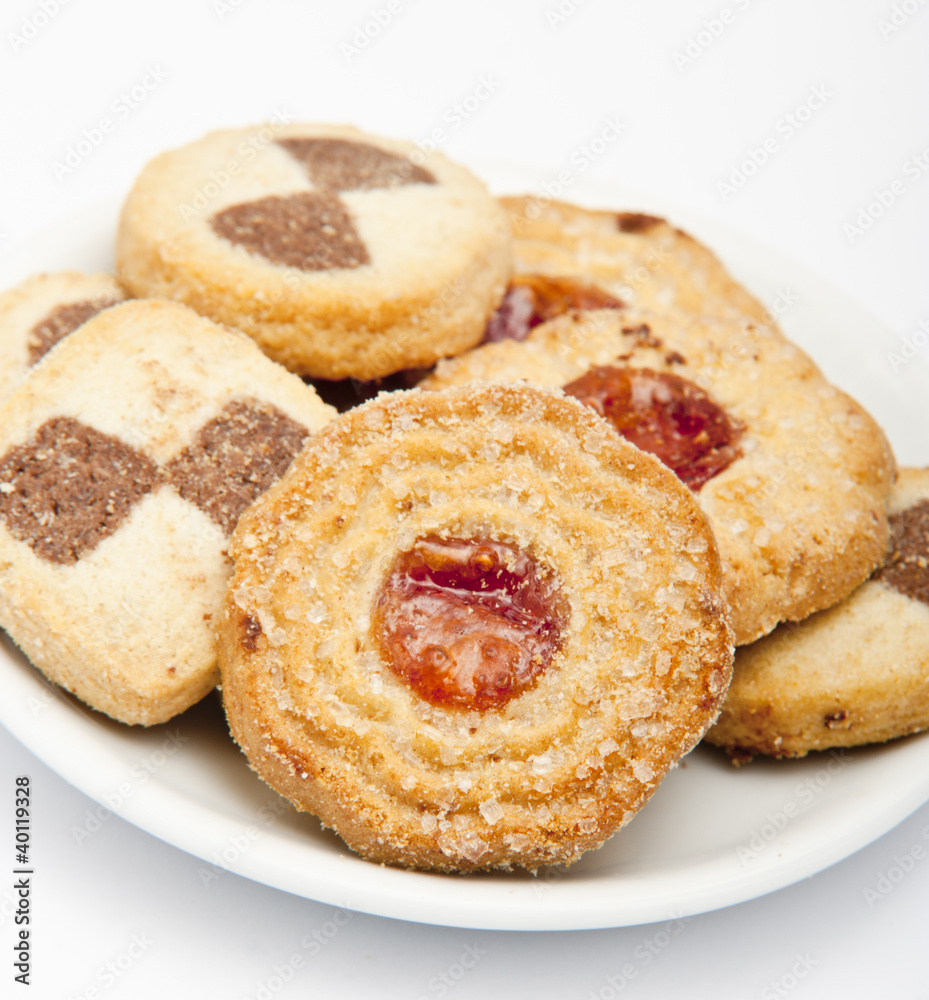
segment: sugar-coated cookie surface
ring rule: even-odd
[[[641,213],[594,210],[531,195],[499,199],[510,220],[514,241],[516,275],[535,274],[580,280],[615,296],[622,304],[664,311],[677,310],[688,314],[730,318],[749,317],[763,321],[770,320],[766,309],[729,274],[716,256],[707,247],[661,218]]]
[[[475,344],[503,295],[512,265],[512,245],[505,213],[473,174],[436,153],[426,158],[414,144],[367,135],[346,125],[271,124],[254,128],[215,132],[188,146],[161,154],[144,169],[123,207],[116,244],[120,276],[135,293],[179,299],[212,319],[238,327],[254,338],[268,355],[299,374],[328,378],[377,378],[405,368],[424,366]]]
[[[247,337],[212,324],[178,303],[149,300],[118,304],[94,316],[46,356],[0,410],[0,623],[38,668],[87,703],[123,722],[150,724],[165,721],[205,695],[218,681],[213,624],[231,568],[227,553],[228,538],[241,511],[282,473],[307,437],[333,414],[300,380],[266,358]]]
[[[754,320],[727,320],[654,313],[640,309],[604,309],[569,313],[537,325],[523,342],[502,339],[440,363],[422,388],[436,389],[477,380],[565,387],[607,415],[633,442],[665,459],[692,487],[717,536],[737,644],[749,643],[770,631],[779,621],[796,620],[836,603],[860,584],[883,558],[888,532],[884,504],[894,473],[894,461],[884,436],[870,416],[844,393],[829,384],[809,358],[774,329]]]
[[[773,634],[737,652],[733,681],[719,720],[706,736],[707,741],[725,748],[738,760],[761,754],[783,757],[800,757],[811,751],[881,742],[929,728],[929,470],[903,469],[890,497],[891,545],[885,565],[843,602],[796,625],[779,627]]]
[[[670,767],[694,745],[716,714],[730,674],[732,645],[713,534],[692,495],[659,462],[615,436],[595,414],[563,394],[523,386],[387,394],[338,417],[310,442],[280,482],[243,516],[232,541],[235,566],[220,631],[224,703],[232,731],[256,772],[291,801],[335,829],[350,847],[371,860],[417,868],[457,871],[568,862],[602,843],[644,804]]]
[[[0,402],[7,398],[38,361],[57,343],[103,309],[127,298],[125,288],[112,276],[104,273],[86,274],[74,270],[33,276],[0,295]]]

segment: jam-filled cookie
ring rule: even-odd
[[[770,631],[781,620],[797,620],[839,601],[860,584],[883,558],[888,532],[884,504],[894,473],[894,460],[881,430],[857,403],[828,383],[809,358],[774,329],[750,320],[727,321],[648,313],[644,310],[602,310],[569,313],[536,326],[525,341],[502,340],[440,363],[422,387],[436,389],[476,380],[560,386],[600,412],[620,434],[663,460],[696,494],[717,536],[737,644],[749,643]]]
[[[434,393],[414,391],[386,395],[339,416],[309,443],[286,475],[242,519],[233,538],[234,571],[221,627],[220,652],[224,701],[233,734],[258,774],[300,808],[316,814],[355,850],[371,860],[419,868],[458,871],[572,861],[602,843],[640,808],[672,765],[693,746],[717,712],[729,678],[732,647],[714,538],[693,496],[660,463],[615,436],[597,415],[560,393],[526,387],[495,386]]]
[[[126,291],[113,276],[104,273],[86,274],[74,271],[36,275],[0,295],[0,401],[6,399],[40,359],[62,339],[100,311],[125,299]]]
[[[124,722],[148,724],[165,721],[204,696],[218,680],[214,625],[231,566],[225,549],[240,512],[282,473],[308,436],[333,414],[299,379],[266,358],[246,336],[216,326],[180,304],[149,299],[112,306],[81,326],[49,354],[0,409],[0,623],[42,672],[89,704]]]
[[[702,244],[661,218],[641,213],[594,210],[530,195],[500,199],[513,231],[516,273],[500,308],[486,331],[490,340],[505,338],[523,339],[531,327],[570,308],[579,309],[610,308],[616,303],[662,311],[677,310],[687,314],[729,318],[750,317],[761,321],[770,320],[767,310],[729,274],[716,256]]]
[[[417,146],[372,136],[346,126],[296,125],[223,131],[157,157],[142,172],[122,209],[116,253],[120,275],[134,293],[179,299],[210,318],[240,328],[254,338],[268,355],[303,376],[374,379],[405,368],[430,365],[439,357],[457,353],[479,342],[489,317],[502,299],[513,261],[506,213],[471,173],[436,153],[420,165]]]
[[[846,600],[795,625],[779,627],[773,634],[737,652],[732,685],[717,724],[708,732],[707,741],[726,748],[737,761],[759,754],[787,757],[804,756],[808,751],[881,742],[929,728],[929,470],[903,469],[890,498],[891,545],[885,564]]]

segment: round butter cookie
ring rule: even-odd
[[[535,195],[500,198],[509,219],[514,239],[515,275],[498,315],[492,321],[489,340],[505,335],[521,339],[533,324],[554,317],[553,307],[594,308],[597,297],[607,296],[628,306],[728,318],[749,317],[767,323],[774,318],[751,294],[735,281],[712,251],[662,218],[637,212],[593,210]]]
[[[729,680],[732,647],[714,538],[691,493],[651,457],[625,443],[588,409],[559,393],[524,387],[390,393],[339,416],[308,445],[282,480],[242,518],[232,542],[235,567],[220,631],[223,695],[231,730],[260,776],[299,807],[315,814],[366,859],[409,867],[453,871],[566,863],[602,843],[644,804],[670,767],[695,744],[715,716]]]
[[[264,127],[216,132],[185,147],[162,154],[146,166],[133,187],[121,214],[117,245],[118,272],[133,293],[179,299],[207,317],[243,329],[273,358],[298,374],[331,379],[381,377],[405,368],[430,365],[439,357],[457,353],[479,342],[488,319],[502,298],[511,269],[512,247],[505,212],[470,172],[435,153],[426,160],[415,145],[371,136],[347,126],[272,124]]]
[[[884,504],[895,470],[891,449],[874,421],[856,402],[828,383],[810,359],[774,329],[750,320],[714,320],[628,309],[570,313],[536,326],[526,340],[486,344],[459,357],[441,362],[421,387],[439,389],[476,380],[563,387],[605,416],[614,428],[638,446],[657,455],[693,489],[717,536],[737,645],[747,644],[772,630],[779,621],[799,620],[846,597],[884,559],[888,530]]]
[[[104,273],[86,274],[74,270],[55,273],[36,275],[0,295],[0,402],[7,398],[35,364],[59,341],[102,310],[127,298],[125,290],[113,276]]]
[[[162,723],[203,697],[218,681],[214,617],[218,617],[231,565],[226,549],[240,512],[282,473],[305,440],[333,414],[301,380],[266,358],[246,336],[217,326],[179,303],[141,299],[113,306],[86,322],[45,357],[0,409],[0,623],[38,669],[90,705],[125,723]]]
[[[903,469],[890,497],[891,546],[884,566],[844,601],[795,625],[779,627],[773,634],[737,652],[732,684],[717,724],[707,733],[707,741],[725,748],[739,762],[757,754],[796,758],[811,751],[881,742],[929,728],[929,470]]]

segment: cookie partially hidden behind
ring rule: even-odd
[[[618,433],[664,460],[694,492],[716,533],[737,644],[752,642],[785,620],[799,620],[840,600],[866,579],[884,556],[888,531],[884,505],[896,466],[884,435],[864,408],[828,382],[811,360],[776,329],[749,319],[728,320],[611,308],[571,312],[537,325],[523,342],[505,338],[439,363],[421,387],[433,390],[477,380],[564,387],[604,416]]]
[[[891,549],[884,566],[842,603],[795,625],[781,626],[773,634],[738,651],[732,684],[717,724],[707,733],[707,742],[726,748],[737,761],[759,754],[799,758],[810,751],[882,742],[929,728],[929,470],[903,469],[890,501]]]
[[[149,299],[112,306],[84,324],[46,356],[0,410],[0,623],[37,667],[87,703],[121,721],[148,725],[165,721],[203,697],[218,680],[213,624],[231,568],[226,549],[239,514],[284,471],[305,440],[335,413],[297,378],[266,358],[246,336],[219,327],[177,303]]]
[[[38,361],[61,340],[99,312],[126,299],[126,291],[114,277],[105,273],[85,274],[74,270],[34,276],[0,295],[0,402],[7,398]]]
[[[286,475],[242,519],[233,538],[234,570],[221,629],[223,696],[231,729],[257,773],[300,808],[314,813],[369,860],[416,868],[457,871],[572,862],[626,824],[715,717],[729,678],[732,647],[714,538],[691,493],[656,460],[623,441],[586,407],[560,393],[522,386],[388,394],[339,416],[309,443]]]
[[[512,244],[505,213],[475,176],[437,153],[425,158],[416,145],[367,135],[349,126],[294,125],[215,132],[192,144],[160,155],[142,171],[122,210],[117,245],[118,271],[135,294],[176,298],[216,321],[236,326],[252,336],[267,354],[298,374],[330,379],[375,379],[406,368],[424,366],[476,344],[503,295],[512,265]]]
[[[508,300],[525,298],[525,287],[519,283],[523,276],[577,282],[588,287],[588,294],[608,294],[628,306],[730,319],[746,317],[770,322],[770,314],[745,288],[735,281],[712,251],[662,218],[640,212],[595,210],[531,195],[500,198],[513,232],[517,281],[508,295]],[[591,307],[583,303],[583,293],[578,291],[581,309]]]

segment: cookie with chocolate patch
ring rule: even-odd
[[[773,634],[737,652],[732,684],[718,721],[706,736],[708,742],[723,747],[739,762],[757,754],[785,757],[801,757],[810,751],[882,742],[929,728],[929,469],[902,469],[889,501],[891,543],[884,566],[844,601],[795,625],[780,626]]]
[[[0,295],[0,402],[7,398],[35,365],[57,343],[103,309],[126,299],[127,293],[117,279],[106,273],[85,274],[74,270],[33,276]]]
[[[232,539],[235,564],[220,631],[223,695],[231,730],[258,774],[299,807],[314,813],[369,860],[417,868],[459,871],[572,862],[628,822],[715,717],[728,681],[732,649],[714,537],[691,492],[655,460],[611,433],[591,411],[563,394],[520,385],[387,394],[337,417],[310,442],[287,473],[241,520]]]
[[[628,306],[733,319],[748,317],[770,323],[770,313],[743,287],[734,280],[714,253],[702,244],[662,218],[638,212],[594,210],[534,195],[500,198],[513,232],[516,274],[499,314],[492,322],[489,339],[499,339],[503,334],[521,340],[532,326],[555,315],[551,308],[552,291],[561,301],[561,310],[593,308],[597,296],[605,295]]]
[[[115,305],[96,315],[58,345],[0,408],[0,623],[39,669],[87,703],[121,721],[148,725],[169,719],[205,695],[218,681],[213,624],[231,568],[226,549],[240,513],[282,474],[308,437],[335,413],[297,378],[266,358],[248,337],[212,324],[181,304],[149,299]]]
[[[569,313],[537,325],[523,342],[506,338],[439,363],[422,388],[438,389],[475,380],[560,386],[593,407],[624,437],[661,458],[694,490],[717,535],[737,644],[749,643],[770,631],[781,621],[801,619],[846,597],[882,561],[888,532],[884,503],[894,475],[894,458],[881,430],[859,405],[828,382],[808,357],[773,328],[751,320],[721,320],[614,308]]]
[[[216,132],[188,146],[162,154],[144,169],[123,207],[116,253],[121,277],[137,295],[158,295],[181,300],[205,316],[244,330],[273,358],[300,375],[331,379],[375,379],[403,369],[430,365],[438,358],[474,346],[502,298],[511,269],[512,249],[506,214],[473,174],[436,153],[427,158],[411,144],[370,136],[348,126],[292,125]]]

